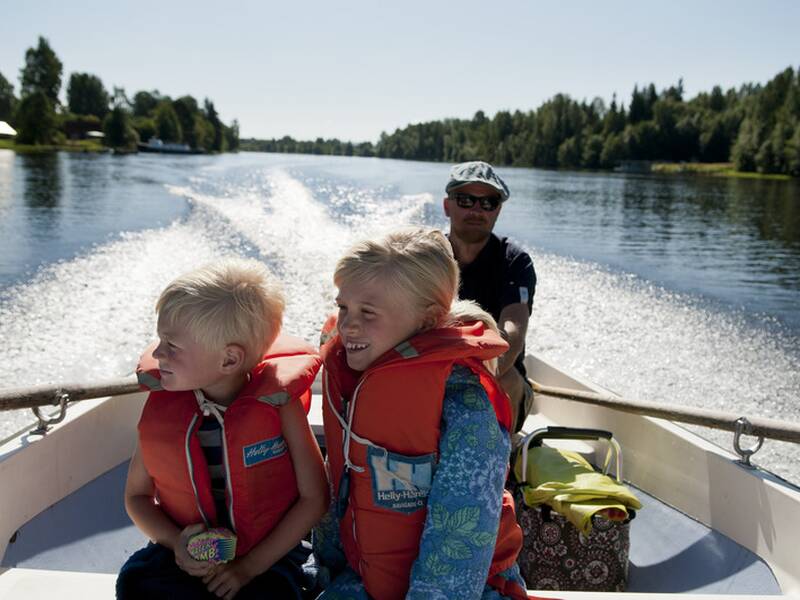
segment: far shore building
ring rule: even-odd
[[[0,138],[16,137],[17,133],[8,123],[4,121],[0,121]]]

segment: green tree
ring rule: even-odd
[[[14,94],[13,86],[0,72],[0,120],[10,122],[14,121],[14,115],[18,101]]]
[[[676,125],[681,113],[681,104],[670,97],[665,97],[655,103],[653,111],[653,121],[657,128],[658,142],[657,140],[658,148],[654,148],[652,158],[662,158],[672,160],[678,159],[676,148]]]
[[[795,127],[793,136],[786,142],[786,154],[787,172],[791,175],[796,176],[800,176],[800,121]]]
[[[628,158],[627,149],[625,142],[623,138],[623,134],[613,134],[606,138],[601,155],[600,160],[601,166],[605,168],[613,168],[621,160]]]
[[[27,49],[25,57],[25,65],[21,70],[21,96],[24,97],[38,93],[44,94],[51,104],[56,107],[59,103],[58,96],[61,86],[61,81],[63,66],[46,39],[40,36],[37,47]]]
[[[700,134],[699,139],[699,159],[706,162],[722,162],[727,161],[730,154],[731,141],[727,134],[724,126],[724,122],[721,116],[717,115],[704,121],[704,128]]]
[[[223,125],[220,119],[212,101],[206,98],[204,102],[205,116],[213,128],[214,132],[213,140],[210,148],[209,149],[215,152],[223,152],[225,149],[225,139],[223,129]],[[314,152],[318,154],[322,152]]]
[[[358,144],[355,148],[355,155],[365,157],[370,157],[374,156],[374,148],[372,142],[363,142]]]
[[[94,115],[101,119],[106,115],[109,109],[110,98],[100,79],[94,75],[87,73],[72,73],[67,88],[68,107],[70,112],[80,115]]]
[[[193,126],[194,132],[194,136],[198,149],[206,150],[210,150],[214,142],[214,138],[215,132],[214,128],[202,112],[199,112],[194,115],[194,122]],[[281,150],[287,152],[291,152],[294,150]]]
[[[562,142],[558,149],[558,165],[561,167],[575,168],[581,166],[582,149],[578,136],[573,136]]]
[[[153,118],[140,116],[134,116],[131,120],[131,124],[137,133],[140,140],[147,141],[157,136],[157,128],[155,120]]]
[[[769,136],[765,139],[756,155],[756,166],[758,171],[764,173],[788,173],[787,162],[788,155],[786,147],[792,136],[794,129],[783,115],[778,121]]]
[[[536,112],[532,138],[532,166],[536,166],[552,168],[559,165],[558,151],[563,142],[581,132],[586,122],[586,116],[578,103],[573,100],[568,96],[563,94],[558,94],[552,99],[544,103]],[[576,156],[580,156],[579,149]]]
[[[755,160],[756,170],[761,173],[775,173],[779,171],[777,166],[782,148],[776,148],[772,139],[765,139],[755,156]]]
[[[721,87],[717,85],[713,87],[709,100],[709,107],[712,111],[716,112],[720,112],[725,109],[726,102],[725,97],[722,93]]]
[[[44,92],[35,92],[27,95],[21,100],[17,111],[16,122],[18,129],[17,142],[25,144],[49,144],[55,140],[58,124],[56,114],[52,103]]]
[[[591,169],[596,169],[602,166],[601,158],[602,156],[604,140],[602,136],[603,135],[595,134],[589,137],[584,145],[581,159],[581,163],[583,167]]]
[[[133,115],[135,117],[147,117],[152,115],[161,99],[161,97],[158,91],[154,90],[153,92],[141,91],[138,92],[134,95],[132,103]]]
[[[658,128],[653,121],[640,121],[634,125],[628,125],[622,133],[622,139],[625,143],[627,149],[626,153],[628,158],[634,160],[653,160],[658,157],[659,147],[659,133]]]
[[[741,125],[736,141],[733,147],[731,157],[737,170],[744,171],[756,171],[756,154],[759,150],[759,133],[757,125],[749,118],[745,118]]]
[[[614,94],[613,98],[608,110],[604,116],[603,121],[603,134],[606,138],[611,134],[620,133],[624,130],[626,123],[626,114],[624,109],[618,109],[616,98],[616,94]]]
[[[228,151],[237,151],[239,147],[239,125],[238,120],[234,119],[230,127],[226,127],[225,130],[226,142]],[[351,143],[350,145],[348,141],[349,147],[349,155],[352,155],[353,148]],[[340,150],[339,154],[347,154],[347,152]]]
[[[169,100],[162,100],[155,109],[155,119],[158,137],[165,142],[181,142],[182,138],[182,131],[181,126],[174,108]]]
[[[700,133],[700,113],[693,113],[685,103],[676,99],[680,90],[671,87],[653,106],[653,122],[657,128],[657,135],[656,146],[652,151],[650,158],[660,160],[684,161],[696,159],[698,152],[698,140]]]
[[[182,141],[194,148],[198,146],[195,132],[194,121],[194,115],[200,111],[196,100],[191,96],[187,95],[177,99],[171,103],[181,126],[182,136]]]
[[[243,140],[242,148],[266,151],[361,154],[384,157],[455,162],[476,159],[518,166],[611,168],[621,160],[698,160],[718,162],[733,160],[739,169],[797,173],[800,119],[800,74],[788,68],[766,84],[747,84],[723,92],[719,86],[685,101],[682,80],[658,93],[654,84],[633,88],[629,112],[614,97],[607,109],[602,99],[577,102],[560,93],[532,111],[498,111],[493,118],[478,110],[472,118],[414,123],[390,133],[383,132],[375,145],[356,146],[336,140],[298,141],[288,137],[271,140]],[[225,133],[225,143],[232,145],[228,129],[220,123],[212,104],[208,100],[204,112],[209,123],[219,123],[213,128],[216,142],[221,128]]]
[[[664,98],[672,100],[676,102],[683,102],[683,97],[684,91],[683,80],[684,79],[680,78],[676,86],[671,86],[662,92],[662,97]],[[654,94],[655,92],[655,87],[651,84]]]
[[[781,109],[791,95],[791,91],[795,82],[795,75],[793,69],[787,68],[776,76],[764,86],[763,90],[755,96],[754,112],[759,121],[771,129]]]
[[[644,93],[638,90],[638,85],[635,85],[632,95],[628,113],[628,119],[631,124],[635,124],[648,118],[647,111],[647,107]]]
[[[744,115],[732,152],[732,157],[738,169],[749,171],[755,170],[766,173],[787,173],[792,171],[791,160],[793,152],[792,142],[797,124],[800,120],[800,72],[796,74],[793,69],[789,68],[778,74],[764,86],[743,86],[738,94],[741,110]]]
[[[137,134],[132,125],[130,111],[126,108],[117,104],[107,115],[104,122],[105,144],[111,147],[122,149],[134,149],[139,139]]]

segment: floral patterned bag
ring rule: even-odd
[[[563,590],[621,592],[626,590],[630,541],[629,535],[630,521],[636,514],[632,509],[628,509],[628,518],[623,521],[611,520],[599,515],[592,516],[591,532],[587,536],[565,517],[546,504],[528,505],[523,494],[524,480],[511,486],[516,508],[517,519],[524,536],[523,546],[517,561],[528,588],[534,590]],[[550,427],[531,432],[522,442],[523,461],[522,474],[527,472],[525,464],[529,443],[539,447],[543,438],[580,439],[605,439],[610,443],[604,471],[607,470],[612,448],[616,451],[618,481],[620,477],[619,448],[610,432],[599,430]]]

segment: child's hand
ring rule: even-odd
[[[204,577],[214,570],[215,565],[208,561],[197,561],[190,556],[187,550],[188,541],[192,536],[205,530],[205,526],[200,523],[188,526],[182,530],[174,551],[176,565],[191,576]]]
[[[240,559],[234,559],[233,561],[216,565],[215,569],[204,576],[202,581],[206,584],[209,591],[217,596],[226,600],[232,600],[242,587],[249,583],[254,577],[248,573],[244,565]]]

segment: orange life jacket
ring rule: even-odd
[[[509,346],[481,322],[427,331],[404,342],[385,354],[360,375],[347,367],[344,348],[335,330],[335,319],[330,319],[323,333],[322,355],[325,368],[323,410],[326,445],[334,492],[339,490],[346,468],[349,479],[349,499],[340,523],[341,539],[349,565],[361,576],[368,594],[377,600],[403,598],[408,590],[411,568],[416,558],[427,512],[427,494],[437,460],[445,385],[454,364],[464,365],[477,374],[495,410],[499,423],[508,432],[511,416],[508,398],[482,363],[503,353]],[[505,491],[495,551],[487,580],[490,585],[502,589],[504,583],[495,576],[513,565],[522,546],[522,533],[516,522],[511,495]]]
[[[314,349],[301,340],[284,336],[274,344],[250,374],[250,379],[224,413],[222,427],[223,457],[227,480],[226,503],[231,523],[237,535],[236,556],[244,555],[271,531],[295,501],[298,493],[293,465],[282,432],[279,410],[269,399],[281,404],[283,399],[300,398],[307,412],[310,406],[310,387],[322,362]],[[156,496],[162,510],[180,527],[202,522],[208,527],[216,526],[218,521],[211,490],[211,481],[206,460],[196,433],[204,416],[194,391],[172,392],[160,390],[158,368],[150,347],[143,356],[137,369],[140,385],[151,390],[139,423],[139,440],[143,462],[154,483]]]

